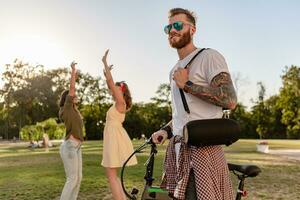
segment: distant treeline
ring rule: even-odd
[[[2,74],[3,85],[0,91],[0,137],[7,139],[18,138],[21,128],[26,127],[22,130],[35,130],[44,131],[43,124],[51,124],[51,127],[56,124],[53,120],[45,121],[51,118],[55,119],[59,126],[57,130],[51,129],[53,133],[61,133],[60,129],[62,128],[58,119],[58,102],[61,92],[69,87],[70,72],[68,68],[61,68],[49,70],[45,70],[42,65],[32,66],[16,59],[12,64],[4,66],[5,70]],[[242,138],[300,138],[300,68],[296,66],[286,67],[281,77],[282,81],[282,86],[277,94],[265,99],[265,88],[262,82],[258,83],[260,90],[253,107],[248,111],[240,102],[234,111],[232,111],[231,118],[238,120],[242,126]],[[96,139],[102,139],[106,113],[112,102],[105,83],[101,77],[94,77],[87,73],[78,72],[78,77],[76,87],[77,95],[79,99],[78,107],[84,117],[85,129],[85,139],[89,140]],[[158,88],[156,95],[149,103],[134,103],[129,113],[127,113],[124,125],[131,138],[139,138],[143,134],[149,136],[167,122],[171,119],[170,88],[169,84],[161,84]],[[38,125],[37,129],[33,128],[28,125]],[[36,133],[38,136],[42,133]]]

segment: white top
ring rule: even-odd
[[[172,106],[172,118],[173,134],[183,136],[183,127],[188,121],[200,119],[222,118],[222,107],[217,106],[213,104],[206,102],[195,96],[184,92],[186,99],[188,105],[190,110],[190,115],[184,109],[180,93],[175,81],[172,79],[173,75],[175,69],[179,68],[184,68],[186,65],[198,51],[202,49],[196,49],[186,57],[183,59],[178,61],[176,65],[173,68],[170,73],[171,96]],[[195,84],[205,86],[209,86],[213,78],[218,74],[222,72],[226,72],[229,73],[228,68],[226,62],[224,58],[220,53],[213,49],[207,49],[203,51],[194,59],[189,67],[189,80]],[[178,156],[179,149],[177,144],[176,147],[176,153]]]
[[[184,68],[191,59],[200,49],[197,49],[183,59],[178,61],[176,65],[173,68],[170,73],[171,92],[172,104],[173,134],[182,136],[183,130],[183,126],[189,121],[199,119],[222,118],[222,107],[217,106],[202,100],[200,98],[190,94],[184,93],[190,110],[189,117],[184,109],[180,93],[175,81],[172,78],[174,70],[178,68]],[[189,80],[195,84],[205,86],[209,86],[213,78],[218,74],[222,72],[226,72],[229,73],[227,65],[223,56],[215,50],[211,49],[208,49],[201,52],[192,62],[189,68]]]

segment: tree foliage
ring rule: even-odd
[[[283,85],[280,91],[278,103],[278,107],[282,110],[282,115],[281,122],[287,126],[287,137],[289,138],[296,139],[300,139],[300,68],[294,65],[290,67],[286,67],[284,73],[281,77],[283,82]]]
[[[50,118],[46,120],[41,122],[38,122],[34,125],[27,125],[22,128],[20,132],[21,139],[25,140],[34,141],[42,140],[43,134],[47,134],[49,137],[49,139],[62,139],[65,135],[66,130],[65,129],[64,125],[62,123],[58,124],[55,118]]]
[[[61,68],[46,70],[42,65],[32,66],[17,59],[11,64],[6,65],[2,77],[3,84],[0,90],[0,136],[3,138],[19,137],[20,134],[23,139],[40,139],[43,133],[47,133],[51,139],[64,137],[65,131],[62,124],[57,122],[59,108],[58,103],[61,92],[69,88],[70,74],[69,68]],[[262,82],[258,83],[259,91],[257,100],[254,102],[254,106],[248,110],[240,102],[232,113],[231,118],[237,120],[241,125],[243,138],[300,138],[300,69],[296,66],[291,66],[285,68],[281,77],[282,83],[279,93],[267,98],[266,97],[266,88]],[[76,92],[79,99],[78,106],[83,117],[86,133],[85,139],[102,139],[107,110],[112,105],[112,101],[105,83],[100,77],[94,77],[87,73],[83,73],[79,71],[76,86]],[[169,84],[164,83],[158,86],[155,97],[151,98],[151,102],[147,103],[134,103],[131,109],[126,115],[124,126],[131,138],[140,138],[143,133],[148,137],[164,125],[171,120],[171,109],[170,88]],[[244,79],[239,79],[236,81],[241,81]]]

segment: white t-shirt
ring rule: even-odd
[[[217,106],[213,104],[206,102],[195,96],[184,92],[186,99],[188,105],[190,110],[190,114],[186,113],[184,109],[180,93],[175,81],[172,79],[173,75],[175,69],[180,68],[184,68],[186,65],[200,49],[196,49],[186,57],[183,59],[178,61],[176,65],[173,68],[170,73],[171,96],[172,106],[172,118],[173,134],[183,136],[183,128],[185,124],[189,121],[199,119],[203,119],[222,118],[222,107]],[[195,84],[205,86],[209,86],[213,78],[218,74],[222,72],[226,72],[229,73],[228,68],[226,62],[224,58],[220,53],[213,49],[206,49],[199,54],[192,62],[189,67],[189,80]],[[177,144],[176,147],[176,153],[178,156],[179,149]]]

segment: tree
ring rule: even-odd
[[[36,123],[36,122],[45,120],[49,118],[58,117],[58,103],[62,91],[69,88],[70,76],[69,68],[61,68],[45,71],[43,65],[33,66],[16,59],[12,64],[7,64],[4,73],[3,71],[2,78],[4,84],[0,91],[1,111],[3,114],[0,120],[0,130],[4,132],[3,136],[8,139],[14,136],[18,136],[20,131],[23,126]],[[76,88],[79,101],[79,110],[84,106],[82,105],[96,104],[100,105],[108,101],[107,94],[107,89],[103,87],[104,81],[99,77],[93,77],[88,74],[83,74],[79,70]]]
[[[258,82],[257,84],[259,88],[258,101],[257,99],[256,105],[253,106],[252,111],[252,116],[254,120],[256,126],[256,130],[262,140],[262,138],[267,138],[268,136],[268,128],[267,130],[268,122],[269,118],[268,120],[269,115],[268,111],[265,107],[264,99],[265,97],[265,91],[266,91],[265,87],[262,82]]]
[[[106,83],[100,78],[102,77],[96,77],[96,78],[92,76],[87,73],[81,73],[79,70],[76,88],[76,92],[79,98],[79,102],[81,102],[81,104],[98,104],[107,103],[109,99],[107,93],[108,95],[108,91],[106,87],[105,88]]]
[[[20,132],[21,138],[24,140],[28,140],[33,141],[31,140],[37,141],[42,139],[43,135],[43,134],[47,134],[49,137],[49,139],[62,139],[65,135],[66,130],[65,129],[64,125],[62,123],[58,124],[55,118],[50,118],[46,120],[41,122],[38,122],[34,125],[27,125],[22,128]]]
[[[157,104],[163,106],[169,106],[171,109],[171,102],[170,98],[171,92],[170,84],[165,83],[161,84],[160,84],[157,91],[156,90],[156,95],[158,96],[151,98],[152,101]]]
[[[99,77],[94,77],[87,73],[83,73],[80,71],[78,71],[77,74],[78,77],[76,81],[76,95],[78,96],[79,102],[79,108],[81,108],[83,104],[87,105],[92,103],[96,104],[100,104],[105,102],[107,103],[109,98],[107,97],[108,92],[107,88],[105,86],[104,80]],[[52,88],[55,94],[59,97],[62,92],[69,89],[70,75],[69,69],[67,68],[58,68],[60,69],[55,69],[47,71],[47,76],[51,78],[51,79],[55,84]]]
[[[265,108],[267,111],[267,113],[265,113],[266,117],[268,118],[267,125],[268,138],[279,139],[286,138],[286,125],[285,125],[281,122],[282,116],[282,111],[280,107],[278,105],[279,97],[278,95],[274,95],[265,100]]]
[[[232,111],[231,116],[230,118],[236,120],[239,124],[241,128],[241,133],[240,137],[243,138],[259,138],[259,136],[256,131],[255,128],[255,123],[252,117],[251,113],[246,110],[245,106],[240,103],[238,103],[235,109]]]
[[[85,127],[86,131],[86,140],[90,140],[101,139],[103,138],[103,133],[106,117],[106,113],[109,108],[111,104],[105,103],[99,104],[91,103],[93,104],[83,105],[81,109],[81,113],[83,117]]]
[[[0,98],[3,103],[3,108],[6,113],[6,124],[4,125],[7,139],[11,138],[14,136],[18,137],[19,130],[25,123],[24,112],[24,108],[23,104],[19,105],[16,99],[16,92],[23,89],[28,86],[27,80],[35,76],[37,72],[43,71],[43,66],[39,65],[35,66],[32,66],[27,63],[22,62],[21,60],[15,59],[12,64],[6,64],[5,69],[2,75],[2,79],[4,84],[0,91]]]
[[[280,90],[279,100],[278,105],[282,110],[282,115],[281,122],[287,126],[287,137],[293,139],[300,139],[300,68],[296,66],[292,65],[291,67],[286,67],[283,75],[281,76],[283,84],[282,88]]]
[[[124,123],[124,126],[131,138],[140,138],[142,134],[145,134],[145,136],[150,137],[151,134],[159,129],[171,120],[171,113],[168,106],[160,106],[155,103],[145,103],[147,104],[137,103],[139,104],[134,104],[131,109],[126,115],[126,119]]]
[[[270,97],[267,99],[265,99],[265,91],[266,91],[264,86],[260,81],[258,84],[260,88],[259,93],[258,100],[252,109],[252,114],[251,118],[254,123],[254,127],[256,127],[256,132],[259,134],[260,138],[271,138],[275,139],[286,138],[286,126],[281,122],[282,114],[281,109],[278,105],[279,100],[279,96],[278,95],[274,95]]]

